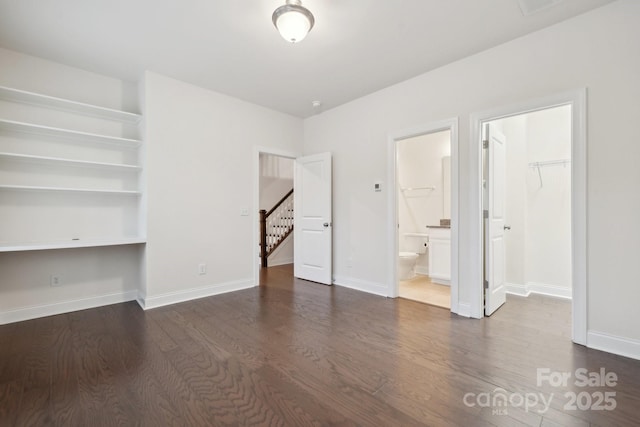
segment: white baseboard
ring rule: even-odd
[[[359,279],[342,276],[334,276],[333,284],[344,287],[377,295],[387,297],[389,294],[389,288],[387,285],[373,282],[366,281]]]
[[[505,284],[506,292],[509,294],[516,295],[524,297],[528,297],[529,296],[531,292],[527,289],[526,285],[522,284],[507,283]]]
[[[224,293],[246,289],[256,286],[253,280],[247,279],[200,287],[166,293],[154,296],[139,297],[137,300],[139,305],[145,310],[164,306],[206,297]]]
[[[268,265],[269,267],[276,266],[291,264],[293,264],[294,260],[292,256],[291,258],[283,259],[279,259],[273,260],[269,259],[268,261]]]
[[[526,297],[533,293],[543,295],[559,298],[568,299],[572,299],[572,292],[571,288],[534,282],[529,282],[525,284],[506,283],[506,292],[510,294]]]
[[[415,269],[416,274],[424,275],[427,276],[429,275],[429,271],[428,267],[424,266],[416,266]]]
[[[595,331],[588,331],[587,336],[587,347],[611,353],[638,360],[640,360],[640,341],[628,338],[625,338],[612,335]]]
[[[88,309],[108,305],[136,300],[137,295],[137,291],[124,292],[102,295],[86,298],[71,300],[48,304],[20,308],[8,311],[0,312],[0,324],[5,324],[33,319]]]
[[[555,297],[559,298],[570,299],[572,298],[572,291],[570,287],[564,287],[553,285],[532,282],[528,282],[527,287],[530,291],[532,293]]]

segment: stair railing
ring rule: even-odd
[[[278,246],[289,236],[293,230],[293,188],[269,211],[264,210],[260,210],[260,254],[262,267],[267,267],[268,256],[273,253]]]

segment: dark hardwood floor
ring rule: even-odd
[[[513,298],[489,319],[471,320],[451,315],[447,310],[407,300],[391,300],[335,286],[331,287],[292,279],[290,266],[265,269],[263,286],[144,312],[134,302],[0,326],[0,426],[136,426],[238,426],[261,425],[412,426],[416,425],[507,426],[640,426],[640,362],[574,345],[570,342],[570,304],[565,301],[539,297]],[[574,373],[579,367],[595,373],[602,368],[618,375],[617,385],[608,387],[578,387],[573,376],[565,386],[536,385],[537,368]],[[597,404],[599,393],[616,392],[606,400],[615,410],[569,410],[571,392],[579,393],[578,405]],[[541,396],[551,402],[546,412],[544,404],[532,405]],[[526,400],[533,406],[527,409],[523,405]]]

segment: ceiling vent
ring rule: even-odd
[[[518,0],[519,5],[524,16],[528,16],[543,10],[554,6],[562,2],[564,0]]]

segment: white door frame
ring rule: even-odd
[[[392,298],[397,298],[399,293],[397,275],[398,247],[398,190],[397,167],[397,145],[398,141],[417,136],[450,130],[451,148],[451,284],[451,312],[458,313],[459,300],[458,292],[459,226],[459,170],[458,137],[458,117],[434,122],[388,134],[388,177],[387,181],[388,195],[387,205],[388,209],[388,236],[387,241],[389,242],[387,254],[388,266],[388,288],[387,295]]]
[[[253,241],[252,250],[250,259],[253,264],[253,278],[254,286],[259,286],[260,264],[260,260],[259,249],[260,239],[258,227],[258,218],[260,187],[260,154],[269,154],[294,160],[300,155],[290,151],[267,147],[259,146],[254,146],[253,155],[254,184],[253,189],[253,208],[250,213],[249,218],[251,222]]]
[[[587,92],[584,88],[577,90],[558,94],[505,107],[501,107],[483,112],[475,113],[470,116],[470,154],[469,170],[470,182],[469,217],[470,237],[469,242],[470,258],[469,273],[470,271],[471,316],[475,318],[484,318],[483,299],[483,275],[482,196],[482,124],[489,121],[565,105],[572,105],[572,139],[571,143],[572,163],[571,173],[572,187],[571,203],[572,293],[572,339],[575,343],[586,345],[587,341],[587,168],[587,119],[586,112]]]

